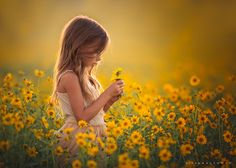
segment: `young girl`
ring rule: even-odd
[[[57,132],[59,136],[59,145],[68,150],[71,156],[78,152],[78,147],[76,143],[75,135],[79,132],[86,132],[85,128],[80,128],[78,125],[78,121],[83,120],[93,127],[96,135],[98,137],[106,136],[106,126],[104,120],[104,114],[114,102],[118,100],[123,91],[124,83],[121,79],[113,83],[104,91],[100,95],[101,86],[99,82],[93,74],[93,69],[101,59],[102,54],[109,42],[108,34],[102,26],[94,20],[85,16],[77,16],[70,21],[66,25],[61,37],[61,42],[57,62],[54,71],[54,86],[52,96],[53,101],[58,100],[59,104],[65,115],[65,124]],[[62,132],[67,128],[73,128],[71,133],[72,137],[70,140],[65,140],[66,135]],[[59,166],[63,165],[64,161],[62,157]]]

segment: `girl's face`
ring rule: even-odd
[[[84,65],[88,67],[92,67],[98,64],[99,61],[101,61],[101,56],[97,51],[97,47],[96,43],[93,44],[85,47],[80,50],[80,54],[81,54]]]

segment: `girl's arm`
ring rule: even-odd
[[[67,73],[62,77],[61,81],[68,95],[70,103],[71,103],[72,110],[77,121],[81,120],[90,121],[105,105],[111,98],[118,95],[122,93],[123,85],[123,81],[118,81],[113,83],[93,102],[86,108],[84,106],[84,100],[79,82],[78,83],[78,78],[75,74],[71,73]]]
[[[110,107],[111,106],[120,98],[119,94],[118,96],[113,97],[110,99],[109,100],[105,105],[103,109],[105,113],[106,112],[107,112]]]

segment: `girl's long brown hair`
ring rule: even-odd
[[[80,51],[83,47],[91,44],[94,42],[98,41],[97,52],[101,54],[105,49],[109,42],[109,38],[108,34],[104,28],[98,23],[94,20],[88,17],[83,15],[79,15],[70,20],[65,26],[62,32],[60,42],[60,46],[56,63],[54,69],[53,78],[53,82],[52,101],[57,101],[57,96],[56,92],[57,88],[58,78],[61,73],[68,69],[72,69],[78,77],[82,92],[83,96],[86,101],[93,101],[96,97],[89,88],[88,86],[88,82],[92,82],[95,86],[97,91],[101,89],[101,85],[94,75],[92,70],[87,74],[85,71],[85,65],[83,64],[82,57]]]

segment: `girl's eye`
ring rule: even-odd
[[[82,56],[86,58],[92,59],[100,56],[102,54],[99,52],[95,51],[93,52],[87,52],[81,53]]]

